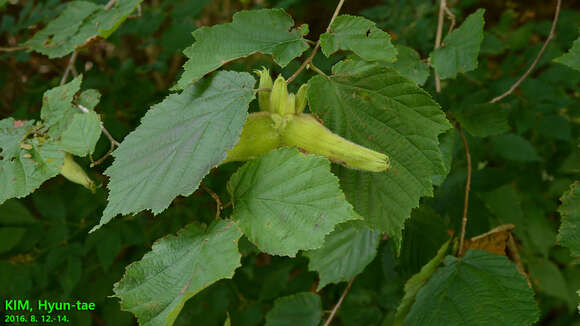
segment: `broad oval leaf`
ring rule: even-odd
[[[46,55],[50,58],[55,58],[64,56],[72,52],[77,48],[82,46],[99,36],[105,38],[111,35],[141,3],[144,0],[125,0],[123,1],[118,1],[107,11],[104,6],[85,1],[71,1],[60,15],[52,21],[43,29],[38,32],[28,41],[25,44],[33,50]]]
[[[256,53],[271,54],[276,62],[284,68],[291,60],[301,55],[309,47],[304,37],[306,27],[294,28],[294,20],[282,9],[261,9],[263,10],[241,11],[236,13],[233,17],[233,21],[229,23],[196,29],[193,33],[196,43],[184,50],[184,54],[190,59],[184,64],[184,71],[175,88],[183,89],[190,83],[195,82],[206,74],[218,68],[227,62]]]
[[[338,225],[336,229],[326,237],[324,244],[321,248],[304,252],[309,259],[309,270],[319,272],[320,279],[317,290],[322,289],[325,285],[349,280],[363,271],[366,266],[375,258],[380,238],[380,232],[372,230],[359,221],[354,221]]]
[[[54,142],[44,139],[25,139],[26,135],[33,129],[33,121],[23,121],[7,118],[0,121],[0,205],[6,200],[12,198],[20,198],[26,196],[35,190],[45,181],[59,174],[64,161],[64,153]]]
[[[120,146],[113,154],[115,161],[104,173],[110,176],[109,189],[109,201],[98,226],[93,231],[109,221],[118,214],[127,214],[149,209],[156,214],[167,208],[173,199],[180,195],[187,196],[197,189],[201,180],[210,170],[225,159],[227,150],[232,148],[238,140],[247,114],[248,105],[254,97],[252,90],[255,81],[249,73],[219,72],[211,78],[203,80],[178,94],[173,94],[147,112],[140,126],[127,136]]]
[[[476,12],[468,16],[461,26],[454,30],[444,38],[441,47],[433,51],[430,55],[431,62],[441,79],[455,78],[458,73],[467,72],[478,68],[478,57],[482,41],[484,36],[483,32],[484,22],[483,17],[485,10],[479,8]]]
[[[304,250],[320,248],[324,241],[324,237],[332,231],[337,224],[359,218],[345,198],[339,187],[338,180],[330,171],[330,163],[327,159],[314,155],[306,155],[293,148],[285,148],[272,151],[242,166],[231,178],[228,184],[234,204],[233,217],[249,240],[267,254],[294,256],[298,250]]]
[[[322,51],[327,57],[340,50],[348,50],[352,51],[365,60],[370,61],[383,61],[390,62],[394,61],[397,56],[397,51],[391,42],[389,34],[376,27],[374,22],[362,17],[346,15],[342,15],[337,17],[330,26],[330,30],[320,36],[321,46]]]
[[[234,223],[226,220],[221,220],[209,228],[206,232],[193,223],[180,230],[176,236],[171,235],[157,241],[153,246],[152,251],[148,253],[139,261],[128,266],[122,280],[115,284],[114,288],[115,296],[121,299],[121,307],[125,310],[132,312],[137,317],[140,326],[169,326],[173,324],[186,301],[200,291],[218,280],[232,277],[236,268],[241,266],[240,262],[241,256],[237,248],[237,243],[242,234]]]
[[[347,60],[334,65],[332,77],[315,76],[309,82],[308,96],[311,110],[320,116],[328,128],[353,142],[385,154],[390,158],[391,168],[383,173],[357,171],[337,166],[336,171],[348,200],[354,205],[355,210],[365,218],[371,226],[386,232],[400,245],[401,233],[405,219],[409,217],[411,209],[418,206],[420,197],[432,194],[432,176],[444,172],[443,164],[437,136],[451,127],[438,104],[412,81],[402,76],[392,68],[367,65],[354,61]]]
[[[280,298],[275,301],[272,309],[266,314],[266,326],[318,326],[322,317],[322,307],[321,298],[317,295],[313,293],[298,293],[296,294]]]
[[[539,312],[532,290],[514,264],[505,257],[478,250],[469,250],[463,258],[448,256],[445,260],[446,266],[439,268],[423,288],[419,290],[415,302],[405,321],[404,326],[453,325],[487,326],[495,324],[515,326],[529,326],[538,320]]]
[[[562,221],[558,235],[558,242],[562,245],[570,248],[572,254],[580,257],[580,181],[577,181],[571,185],[569,190],[563,194],[560,200],[562,203],[558,210],[562,217]]]

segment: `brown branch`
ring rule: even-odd
[[[29,48],[28,46],[17,46],[15,47],[0,47],[0,52],[11,52],[25,50]]]
[[[220,217],[220,213],[222,209],[222,204],[220,199],[218,195],[203,183],[201,183],[200,186],[215,200],[216,204],[216,219],[219,219]]]
[[[308,65],[314,58],[316,54],[320,47],[320,37],[318,41],[317,41],[313,50],[309,57],[305,60],[295,73],[287,80],[287,84],[291,83]],[[342,6],[343,6],[345,0],[340,0],[326,29],[326,33],[330,32],[331,25],[338,15]]]
[[[73,67],[77,57],[78,53],[75,49],[72,54],[66,67],[60,82],[60,86],[64,85],[65,84],[69,74]]]
[[[455,26],[456,22],[456,17],[447,6],[444,8],[446,15],[447,13],[448,18],[451,22],[447,34],[450,34],[453,30]]]
[[[325,326],[329,326],[331,323],[334,317],[338,311],[344,299],[349,291],[354,280],[354,276],[348,283],[339,300],[336,304],[331,312],[330,316],[329,316],[324,325]]]
[[[469,196],[471,179],[472,171],[471,157],[469,148],[467,140],[463,132],[460,123],[456,122],[457,129],[462,139],[464,146],[467,164],[467,176],[465,190],[464,201],[464,205],[462,219],[460,239],[459,250],[458,254],[460,257],[463,253],[464,241],[466,231],[467,217],[469,201]]]
[[[434,50],[438,49],[441,45],[443,26],[445,14],[446,4],[446,0],[440,0],[440,4],[438,16],[438,22],[434,47]],[[434,74],[436,91],[437,93],[441,92],[441,83],[440,78],[436,70],[435,69]]]
[[[500,95],[492,99],[489,103],[495,103],[501,100],[511,94],[515,89],[519,87],[522,82],[527,78],[535,67],[541,57],[546,49],[550,41],[554,38],[555,34],[555,30],[557,23],[559,15],[561,4],[561,0],[557,0],[556,8],[550,32],[548,36],[536,57],[530,66],[525,73],[521,76],[519,80],[510,87],[507,91]]]
[[[106,4],[104,9],[107,10],[111,9],[115,4],[116,2],[116,0],[111,0]]]
[[[95,162],[91,163],[90,167],[93,167],[100,164],[112,153],[114,149],[120,145],[120,143],[114,139],[112,135],[110,133],[104,126],[103,122],[101,120],[100,123],[100,127],[102,131],[106,136],[109,139],[111,146],[108,152],[102,157]],[[85,113],[88,113],[90,110],[82,105],[78,104],[77,106],[79,109]]]

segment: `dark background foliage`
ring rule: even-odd
[[[556,212],[560,196],[580,173],[580,87],[580,73],[550,61],[569,49],[578,35],[580,1],[565,1],[555,37],[532,75],[500,105],[508,117],[510,130],[506,134],[484,138],[468,135],[474,170],[467,236],[476,236],[502,223],[516,223],[515,234],[523,262],[533,284],[542,313],[540,325],[579,325],[576,289],[580,288],[580,268],[567,249],[554,244],[560,217]],[[92,235],[87,232],[97,222],[106,203],[106,190],[101,186],[95,195],[57,176],[42,185],[40,189],[22,200],[10,200],[0,207],[0,224],[5,223],[2,216],[18,216],[24,222],[13,225],[25,231],[0,238],[0,298],[77,299],[96,302],[96,312],[72,314],[73,325],[135,325],[132,315],[121,311],[117,300],[110,298],[113,283],[122,278],[125,267],[149,251],[154,241],[192,221],[211,221],[215,214],[215,202],[202,188],[187,198],[178,197],[166,211],[156,217],[147,212],[116,219]],[[197,27],[228,22],[236,11],[264,7],[283,7],[300,23],[310,24],[309,39],[316,40],[326,27],[337,1],[269,0],[149,0],[144,2],[142,17],[128,21],[106,41],[97,41],[79,53],[75,69],[84,75],[83,88],[97,88],[103,95],[97,110],[109,130],[119,141],[137,126],[148,107],[162,100],[179,75],[185,59],[181,51],[193,42],[191,32]],[[435,190],[435,198],[424,198],[421,205],[430,207],[415,210],[407,224],[402,251],[397,257],[389,240],[382,241],[376,259],[358,276],[337,317],[336,325],[388,325],[402,296],[404,282],[427,262],[450,234],[459,231],[466,171],[463,147],[458,134],[452,133],[443,143],[452,170]],[[460,22],[477,8],[486,8],[486,33],[477,70],[443,82],[443,93],[435,94],[432,75],[424,86],[447,111],[460,113],[465,105],[485,102],[507,89],[526,70],[549,32],[555,1],[490,1],[467,0],[447,2]],[[228,311],[234,325],[261,325],[274,298],[302,291],[315,291],[318,275],[308,271],[306,257],[282,258],[259,253],[247,240],[241,240],[242,265],[232,280],[221,280],[189,300],[175,325],[221,325]],[[43,92],[58,84],[69,58],[51,60],[41,54],[22,52],[0,53],[0,118],[38,119]],[[438,3],[426,0],[376,0],[372,1],[347,1],[341,13],[367,16],[390,34],[395,44],[409,45],[426,58],[433,47]],[[9,1],[0,11],[0,45],[12,48],[28,39],[62,10],[66,0],[36,1]],[[244,71],[265,65],[289,77],[302,62],[296,59],[281,71],[267,56],[255,55],[228,65],[227,69]],[[214,170],[203,181],[223,199],[228,198],[225,182],[240,164],[228,164]],[[321,292],[325,309],[331,309],[344,289],[344,284],[326,286]],[[102,171],[111,163],[111,158],[88,172],[100,185],[108,182]],[[104,156],[110,144],[102,136],[93,158]],[[331,68],[318,54],[314,62],[326,72]],[[301,74],[299,82],[306,82],[311,72]]]

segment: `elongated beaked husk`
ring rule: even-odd
[[[86,173],[81,166],[77,164],[73,157],[70,153],[66,153],[64,159],[64,163],[60,174],[70,181],[81,185],[93,192],[95,192],[95,184]]]
[[[228,151],[226,159],[223,163],[234,161],[243,161],[257,158],[259,156],[267,152],[280,146],[281,138],[278,130],[277,130],[269,112],[258,112],[249,115],[243,128],[240,139],[234,148]]]
[[[351,142],[333,133],[319,122],[313,116],[306,114],[301,114],[288,121],[282,135],[282,145],[295,146],[300,148],[309,153],[325,156],[330,160],[336,163],[355,169],[377,172],[386,171],[389,167],[389,161],[387,156]]]

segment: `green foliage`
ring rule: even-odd
[[[291,326],[295,325],[314,326],[318,325],[322,316],[321,298],[317,295],[312,293],[299,293],[294,295],[281,298],[275,301],[273,308],[268,313],[266,316],[266,326]]]
[[[431,62],[441,79],[454,78],[460,73],[468,72],[477,68],[478,64],[477,60],[483,38],[484,14],[485,10],[479,9],[468,17],[460,26],[449,34],[443,39],[441,47],[433,51],[430,55]]]
[[[160,240],[154,244],[151,252],[147,254],[138,262],[129,266],[122,280],[114,286],[115,296],[121,299],[121,308],[133,312],[137,317],[141,325],[172,325],[186,301],[201,290],[220,279],[232,277],[236,268],[240,266],[240,255],[237,250],[237,242],[242,234],[233,222],[221,221],[212,226],[206,231],[194,224],[188,225],[175,236],[169,236]]]
[[[558,241],[560,244],[570,248],[573,255],[580,256],[580,233],[577,231],[580,226],[580,182],[577,181],[571,185],[569,190],[562,195],[561,200],[562,204],[558,210],[562,217],[562,221],[558,236]]]
[[[227,150],[232,148],[238,139],[247,115],[247,108],[254,95],[251,90],[256,81],[249,73],[219,72],[214,77],[187,88],[182,93],[171,95],[148,111],[140,126],[127,136],[115,154],[114,164],[105,171],[111,179],[109,186],[109,202],[98,225],[93,230],[97,229],[108,222],[118,214],[127,214],[149,209],[156,215],[166,209],[174,198],[179,195],[187,196],[193,192],[207,173],[225,159]]]
[[[130,14],[140,5],[143,0],[128,0],[116,2],[111,9],[107,10],[105,7],[86,1],[73,1],[68,3],[66,8],[56,19],[52,21],[42,30],[37,33],[28,41],[25,44],[33,50],[46,55],[50,58],[56,58],[64,56],[87,43],[97,36],[105,38],[109,37]]]
[[[349,280],[362,272],[367,265],[372,261],[377,254],[377,247],[379,242],[380,236],[379,232],[370,229],[362,223],[358,221],[354,221],[338,225],[334,231],[326,237],[323,247],[305,252],[305,254],[309,259],[309,269],[318,272],[320,279],[317,290],[324,288],[327,284],[340,282]]]
[[[309,83],[308,95],[311,110],[320,116],[330,129],[348,139],[388,155],[391,162],[391,169],[385,173],[371,173],[342,168],[336,170],[348,200],[352,203],[356,211],[364,217],[371,226],[386,232],[400,243],[401,233],[405,219],[409,216],[411,209],[417,206],[421,196],[432,195],[431,176],[443,169],[437,136],[449,128],[449,124],[436,102],[413,82],[403,77],[391,68],[383,67],[363,66],[357,61],[347,60],[334,65],[332,77],[314,76]]]
[[[234,174],[229,182],[234,206],[233,219],[237,222],[244,233],[259,249],[270,254],[295,256],[298,250],[318,249],[323,245],[325,236],[331,232],[337,224],[359,218],[340,190],[337,179],[330,171],[330,164],[328,160],[314,155],[305,155],[294,149],[281,149],[272,151],[253,161],[247,163]]]
[[[207,73],[216,69],[228,62],[257,52],[272,55],[274,60],[282,67],[286,66],[291,60],[301,55],[309,47],[303,37],[308,33],[308,27],[305,25],[294,28],[294,20],[283,10],[265,10],[242,11],[235,14],[232,23],[217,25],[212,27],[200,28],[192,33],[197,42],[183,51],[189,59],[184,66],[184,71],[176,87],[182,89],[190,83],[197,81]]]
[[[390,62],[394,61],[397,55],[397,51],[391,42],[389,34],[377,28],[373,22],[364,18],[345,15],[341,15],[336,18],[331,25],[329,31],[320,36],[322,51],[327,57],[340,50],[349,50],[353,52],[363,59],[369,61],[383,61]]]
[[[405,321],[405,325],[423,325],[428,322],[433,325],[488,325],[495,322],[499,322],[509,325],[530,325],[538,320],[539,311],[534,300],[533,293],[522,276],[513,264],[504,257],[477,250],[471,250],[461,259],[449,256],[445,260],[445,267],[439,268],[426,284],[417,294],[415,303]]]
[[[83,301],[95,303],[95,311],[66,311],[72,326],[188,325],[211,326],[311,325],[376,326],[399,325],[522,325],[569,326],[579,324],[580,250],[578,226],[578,186],[580,178],[580,74],[578,64],[580,12],[571,5],[561,8],[553,37],[544,45],[552,27],[553,7],[539,2],[447,1],[445,12],[439,12],[439,1],[409,0],[343,1],[259,0],[0,1],[0,62],[0,267],[0,297],[59,302]],[[489,101],[515,85],[515,91],[492,105]],[[436,30],[442,31],[441,47],[434,49]],[[515,84],[533,62],[533,68],[521,84]],[[430,65],[443,81],[437,87]],[[260,71],[259,85],[250,73]],[[459,250],[461,239],[471,249]],[[83,184],[91,193],[68,181]]]
[[[554,61],[565,65],[569,67],[577,70],[580,71],[580,38],[578,38],[573,44],[571,49],[565,54],[559,57],[554,59]]]
[[[401,301],[396,313],[395,320],[393,324],[395,326],[402,326],[414,302],[418,292],[435,272],[437,268],[443,261],[449,247],[450,239],[439,248],[435,257],[434,257],[425,264],[418,273],[412,276],[405,284],[405,294]]]

